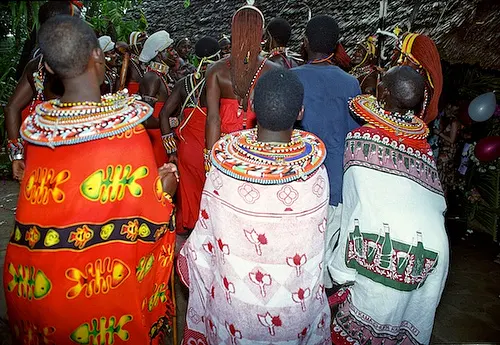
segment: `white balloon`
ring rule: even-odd
[[[494,92],[489,92],[478,96],[471,101],[468,108],[468,113],[471,119],[477,122],[482,122],[486,121],[491,118],[495,111],[496,107],[496,98]]]

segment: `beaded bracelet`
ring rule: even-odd
[[[169,124],[171,128],[175,128],[175,127],[179,126],[179,119],[176,117],[169,117]]]
[[[204,148],[203,152],[204,156],[204,163],[205,171],[207,174],[210,170],[212,165],[211,163],[211,159],[210,154],[211,151],[205,148]]]
[[[174,138],[174,134],[173,133],[169,133],[165,135],[162,135],[162,142],[165,149],[168,154],[171,154],[177,151],[176,143]]]
[[[147,102],[149,102],[156,103],[158,99],[158,98],[146,95],[142,95],[142,99]]]
[[[11,162],[15,160],[23,160],[24,158],[24,140],[21,138],[16,138],[18,139],[10,140],[10,138],[7,142],[7,147],[9,158]]]
[[[169,203],[173,205],[173,200],[171,196],[169,196],[171,195],[165,192],[163,192],[163,196],[162,194],[163,199],[167,200]]]

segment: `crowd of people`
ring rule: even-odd
[[[12,333],[17,343],[70,344],[162,344],[174,326],[173,282],[174,270],[189,289],[184,344],[429,344],[436,310],[448,273],[448,241],[444,225],[445,198],[428,138],[428,123],[435,119],[443,81],[437,48],[428,36],[407,32],[397,36],[393,56],[387,65],[379,67],[376,36],[358,43],[351,59],[340,43],[340,29],[334,16],[314,15],[307,24],[300,53],[293,53],[287,46],[293,31],[286,20],[274,17],[267,25],[261,11],[251,4],[239,8],[232,17],[231,36],[201,37],[192,47],[189,37],[172,38],[167,31],[130,33],[129,42],[114,42],[110,36],[97,36],[72,2],[58,1],[41,5],[38,46],[7,106],[8,150],[20,188],[15,227],[6,254],[3,279]]]

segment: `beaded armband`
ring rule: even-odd
[[[176,117],[169,117],[169,122],[170,128],[174,128],[179,126],[179,119]]]
[[[149,103],[149,102],[153,103],[153,104],[157,102],[158,98],[146,95],[142,95],[142,99],[147,102]]]
[[[174,134],[173,133],[169,133],[165,135],[162,135],[162,142],[165,149],[168,154],[171,154],[177,151],[176,143],[174,138]]]
[[[23,160],[24,158],[24,141],[21,137],[17,139],[7,141],[7,149],[10,161],[19,160]]]
[[[212,165],[211,160],[210,153],[211,151],[205,148],[204,148],[203,152],[204,156],[204,163],[205,171],[207,174],[210,170]]]

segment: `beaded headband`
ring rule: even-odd
[[[262,19],[262,28],[263,30],[265,21],[263,13],[256,7],[251,4],[247,4],[238,9],[233,16],[233,20],[237,13],[245,9],[250,9],[255,11],[259,13]]]

